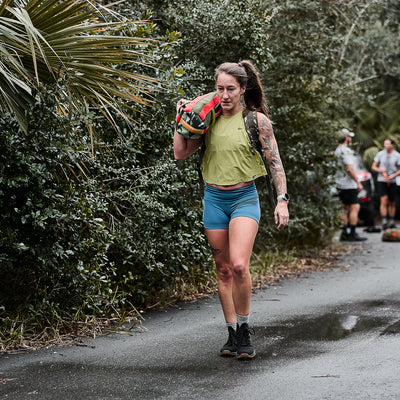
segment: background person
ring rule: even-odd
[[[357,178],[354,167],[356,162],[354,151],[349,148],[354,133],[344,128],[338,133],[340,145],[336,148],[335,153],[338,163],[338,169],[335,176],[337,188],[339,192],[339,198],[343,205],[343,211],[341,215],[342,223],[342,231],[340,237],[340,241],[363,241],[367,239],[365,237],[361,237],[356,233],[356,229],[360,207],[358,196],[358,192],[364,188]]]
[[[202,172],[205,186],[203,221],[217,270],[219,296],[228,331],[228,342],[220,349],[220,355],[235,355],[239,358],[251,358],[255,356],[255,351],[250,339],[249,320],[252,283],[249,268],[249,264],[260,217],[260,206],[254,178],[267,174],[259,152],[252,153],[242,114],[243,108],[241,101],[242,96],[247,108],[256,110],[262,148],[269,164],[271,173],[278,196],[274,214],[276,223],[279,230],[283,229],[288,223],[289,218],[288,207],[289,196],[286,192],[286,177],[279,153],[278,147],[268,115],[262,86],[254,66],[248,60],[240,63],[225,63],[216,68],[215,73],[216,90],[222,109],[222,113],[204,137],[206,148],[203,158]],[[185,159],[194,153],[202,143],[203,139],[185,139],[175,131],[174,138],[174,155],[177,160]],[[177,105],[177,111],[182,103],[181,99]]]
[[[371,169],[378,173],[377,181],[378,188],[378,192],[380,196],[380,212],[382,223],[382,227],[384,230],[388,228],[396,228],[395,222],[396,206],[395,200],[396,192],[396,178],[400,173],[400,153],[394,150],[394,141],[389,138],[384,141],[384,150],[378,152],[374,159]]]

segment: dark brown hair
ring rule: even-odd
[[[216,81],[220,73],[224,72],[235,77],[241,87],[245,87],[246,89],[243,97],[247,109],[259,111],[268,116],[268,107],[266,103],[263,88],[256,69],[251,62],[247,60],[244,60],[238,63],[223,63],[216,68],[214,76],[215,81]]]

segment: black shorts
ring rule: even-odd
[[[387,182],[377,182],[379,197],[388,196],[389,201],[393,202],[395,201],[396,191],[396,184],[395,182],[391,183],[388,187]]]
[[[342,202],[345,205],[359,204],[358,194],[358,190],[356,189],[339,189],[339,198]]]

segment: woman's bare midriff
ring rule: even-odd
[[[232,185],[224,185],[208,184],[209,186],[222,190],[232,190],[247,186],[253,184],[253,181],[248,181],[250,182],[240,182],[236,184]]]

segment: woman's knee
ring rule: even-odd
[[[232,271],[229,264],[228,263],[224,263],[222,264],[217,264],[217,274],[219,279],[224,282],[229,282],[231,279],[232,281],[233,274],[232,276]]]
[[[243,279],[249,275],[249,268],[248,264],[242,261],[238,260],[239,261],[233,262],[231,267],[234,278],[239,279],[239,280]]]

